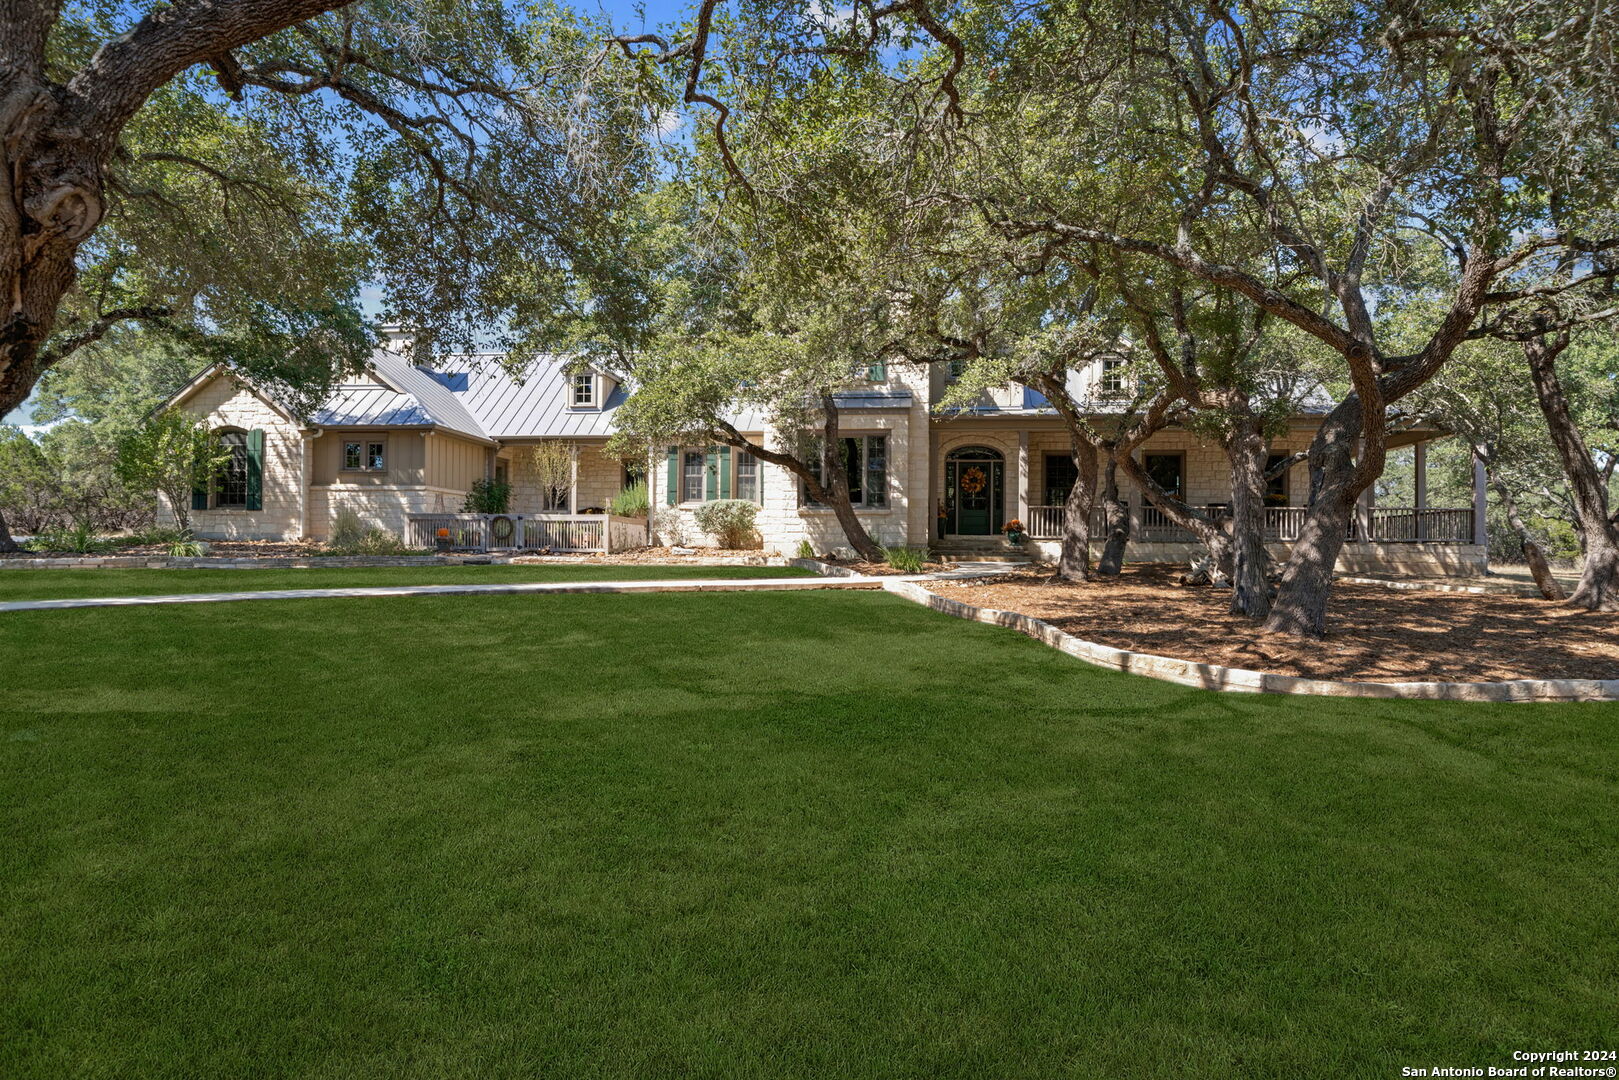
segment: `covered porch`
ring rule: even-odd
[[[995,540],[1007,520],[1021,520],[1036,552],[1054,556],[1064,530],[1066,494],[1076,478],[1064,430],[1037,422],[1018,430],[993,429],[987,425],[951,425],[934,444],[943,487],[938,496],[935,539],[950,547]],[[1478,573],[1485,567],[1485,482],[1481,463],[1473,462],[1471,505],[1429,505],[1428,444],[1445,433],[1413,428],[1390,436],[1389,450],[1410,449],[1412,459],[1404,486],[1410,505],[1378,506],[1372,488],[1364,494],[1347,529],[1343,569],[1359,571]],[[1182,429],[1169,429],[1151,438],[1139,452],[1145,468],[1158,484],[1194,505],[1219,514],[1230,506],[1229,466],[1221,448]],[[1193,536],[1167,519],[1134,485],[1121,476],[1121,492],[1130,513],[1131,561],[1182,560],[1197,549]],[[1298,461],[1274,477],[1266,494],[1265,533],[1277,557],[1284,557],[1301,532],[1310,499],[1308,466]],[[1271,444],[1273,462],[1307,449],[1315,433],[1313,420],[1295,423]],[[1103,515],[1097,510],[1091,524],[1093,543],[1101,544]]]

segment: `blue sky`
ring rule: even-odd
[[[632,33],[655,30],[662,25],[679,20],[683,14],[691,10],[691,4],[685,0],[678,2],[666,0],[575,0],[573,6],[578,10],[591,14],[605,14],[622,30]],[[28,402],[22,408],[3,418],[3,423],[25,425],[32,423]],[[375,290],[368,290],[369,296],[375,296]]]

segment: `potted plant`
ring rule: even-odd
[[[1022,546],[1027,538],[1026,530],[1020,519],[1015,518],[1006,522],[1002,527],[1002,531],[1008,544],[1014,547]]]

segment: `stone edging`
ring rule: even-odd
[[[1483,585],[1462,585],[1437,582],[1401,581],[1377,578],[1352,576],[1334,578],[1337,583],[1377,586],[1398,591],[1430,591],[1456,594],[1505,596],[1540,599],[1541,595],[1537,587],[1523,583],[1501,582]]]
[[[979,607],[940,596],[911,581],[883,580],[883,590],[953,617],[1011,628],[1067,654],[1094,665],[1197,688],[1229,692],[1296,694],[1343,697],[1509,702],[1546,701],[1619,701],[1619,680],[1515,680],[1499,682],[1409,682],[1399,683],[1345,682],[1284,676],[1123,650],[1079,639],[1044,621],[1018,613]]]
[[[845,567],[815,559],[794,558],[787,560],[787,565],[798,568],[808,570],[821,576],[838,577],[857,577],[864,576],[850,568]]]

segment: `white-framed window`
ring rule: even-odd
[[[1130,392],[1130,388],[1126,361],[1119,357],[1106,357],[1102,359],[1098,385],[1100,396],[1112,398],[1127,397]]]
[[[744,451],[736,450],[733,456],[735,483],[734,498],[759,503],[760,480],[759,463],[754,456]]]
[[[593,373],[583,373],[573,375],[570,382],[570,403],[572,408],[594,408],[597,404],[597,379]]]
[[[886,508],[888,504],[887,435],[842,436],[838,441],[843,464],[848,474],[851,500],[853,506],[869,508]],[[820,441],[818,437],[811,440],[806,451],[810,472],[822,483]],[[804,490],[801,494],[806,505],[821,505]]]
[[[681,451],[680,502],[697,502],[705,500],[705,484],[707,472],[707,454],[704,450],[687,448]]]
[[[671,447],[668,480],[669,503],[687,504],[723,499],[740,499],[759,503],[762,490],[762,477],[758,460],[744,451],[721,445],[705,447]]]
[[[386,470],[386,452],[384,440],[344,440],[343,445],[343,455],[342,470],[347,471],[381,472]]]

